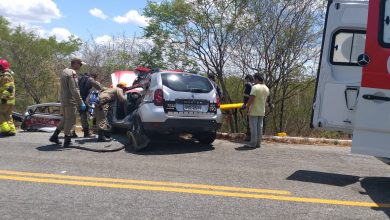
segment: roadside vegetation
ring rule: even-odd
[[[125,33],[115,36],[108,42],[95,42],[93,36],[85,41],[72,36],[68,41],[58,42],[54,37],[43,39],[33,30],[20,27],[12,27],[6,19],[0,17],[0,56],[8,59],[15,74],[17,90],[17,101],[16,110],[21,112],[30,104],[58,101],[58,75],[68,65],[70,56],[75,55],[83,57],[88,64],[82,68],[81,72],[96,72],[100,81],[105,85],[110,85],[110,74],[116,70],[133,69],[137,66],[157,67],[161,69],[179,69],[204,75],[213,73],[223,90],[223,103],[242,103],[243,79],[245,75],[259,72],[264,75],[266,84],[270,87],[272,100],[275,105],[274,109],[267,109],[265,130],[268,135],[284,132],[291,136],[299,136],[337,138],[348,137],[344,134],[337,132],[322,132],[311,130],[310,125],[312,104],[315,88],[316,70],[318,63],[324,17],[325,1],[317,0],[277,0],[265,1],[243,0],[196,0],[192,1],[182,0],[166,0],[158,4],[149,2],[143,14],[151,19],[149,25],[144,29],[144,33],[128,37]],[[225,111],[222,131],[234,133],[245,131],[242,112],[239,110]]]

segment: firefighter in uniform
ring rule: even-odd
[[[95,80],[97,76],[96,73],[85,73],[81,75],[80,75],[78,79],[78,84],[80,92],[81,97],[84,103],[86,103],[87,96],[88,96],[91,89],[93,88],[97,90],[98,91],[102,90],[103,88],[99,82]],[[88,111],[80,111],[80,117],[84,135],[84,137],[88,137],[90,136],[88,120]]]
[[[50,141],[58,144],[62,144],[61,143],[58,138],[59,133],[64,129],[65,138],[64,142],[63,147],[72,147],[76,146],[71,142],[72,131],[73,133],[76,123],[77,110],[86,111],[86,106],[81,98],[78,86],[78,77],[76,71],[80,69],[83,64],[85,64],[81,59],[76,57],[71,60],[71,67],[64,69],[61,75],[60,80],[60,96],[61,108],[63,115],[63,117],[60,123],[54,133],[49,140]]]
[[[0,59],[0,135],[7,136],[14,136],[16,133],[16,129],[12,119],[12,109],[15,104],[15,87],[14,82],[13,73],[10,69],[10,65],[6,59]]]
[[[245,78],[244,92],[243,99],[243,104],[244,102],[242,109],[246,109],[246,105],[249,99],[252,87],[254,83],[254,79],[252,75],[246,75]],[[250,141],[251,134],[249,126],[249,118],[250,117],[246,116],[246,126],[245,124],[246,130],[246,136],[245,141]]]
[[[103,89],[99,95],[99,103],[96,107],[95,113],[96,117],[96,121],[98,128],[98,141],[101,142],[106,142],[111,141],[111,138],[107,137],[106,133],[108,133],[110,129],[110,126],[108,125],[107,118],[107,113],[109,109],[111,104],[116,100],[120,102],[126,102],[126,98],[122,90],[126,88],[126,84],[122,83],[120,83],[114,88]]]

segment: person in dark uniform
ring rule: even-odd
[[[84,73],[79,76],[78,80],[78,84],[80,92],[81,97],[84,103],[85,103],[91,89],[93,88],[97,90],[98,91],[102,90],[103,88],[100,83],[96,80],[97,74],[95,73]],[[80,111],[80,117],[84,135],[84,137],[89,137],[90,135],[90,131],[88,121],[88,112],[87,110],[85,111]]]
[[[78,77],[76,71],[80,69],[85,63],[79,58],[76,57],[71,60],[71,64],[70,68],[64,69],[61,75],[60,80],[60,95],[61,109],[63,117],[54,133],[50,138],[49,141],[57,144],[61,144],[58,138],[59,133],[64,129],[65,138],[64,142],[63,147],[74,147],[75,145],[71,142],[71,138],[76,124],[76,117],[78,109],[82,111],[86,111],[86,106],[82,99],[80,95],[78,84]]]
[[[254,84],[254,79],[252,75],[246,75],[245,78],[243,101],[244,105],[243,103],[242,109],[246,109],[246,106],[249,99],[253,84]],[[251,136],[249,124],[249,118],[247,115],[245,119],[246,121],[245,127],[246,129],[246,136],[245,141],[249,141]]]

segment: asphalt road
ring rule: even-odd
[[[48,142],[49,133],[32,133],[22,132],[13,137],[0,139],[0,219],[317,219],[390,219],[390,167],[373,157],[349,154],[349,148],[326,146],[289,145],[265,143],[260,149],[248,150],[241,148],[242,144],[218,140],[212,145],[200,145],[191,140],[179,139],[152,142],[150,147],[141,152],[123,151],[107,153],[99,153],[73,149],[63,149]],[[76,139],[82,146],[104,148],[108,144],[94,143],[92,139]],[[110,147],[120,147],[126,140],[118,136],[119,141],[112,142]]]

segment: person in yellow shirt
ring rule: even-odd
[[[265,114],[265,107],[266,101],[271,108],[273,107],[268,98],[269,94],[269,88],[264,84],[264,80],[262,76],[258,73],[253,75],[255,84],[252,87],[250,94],[249,99],[246,106],[247,114],[249,117],[249,125],[251,133],[251,138],[249,144],[244,145],[247,147],[254,148],[261,146],[262,134],[263,121]]]

